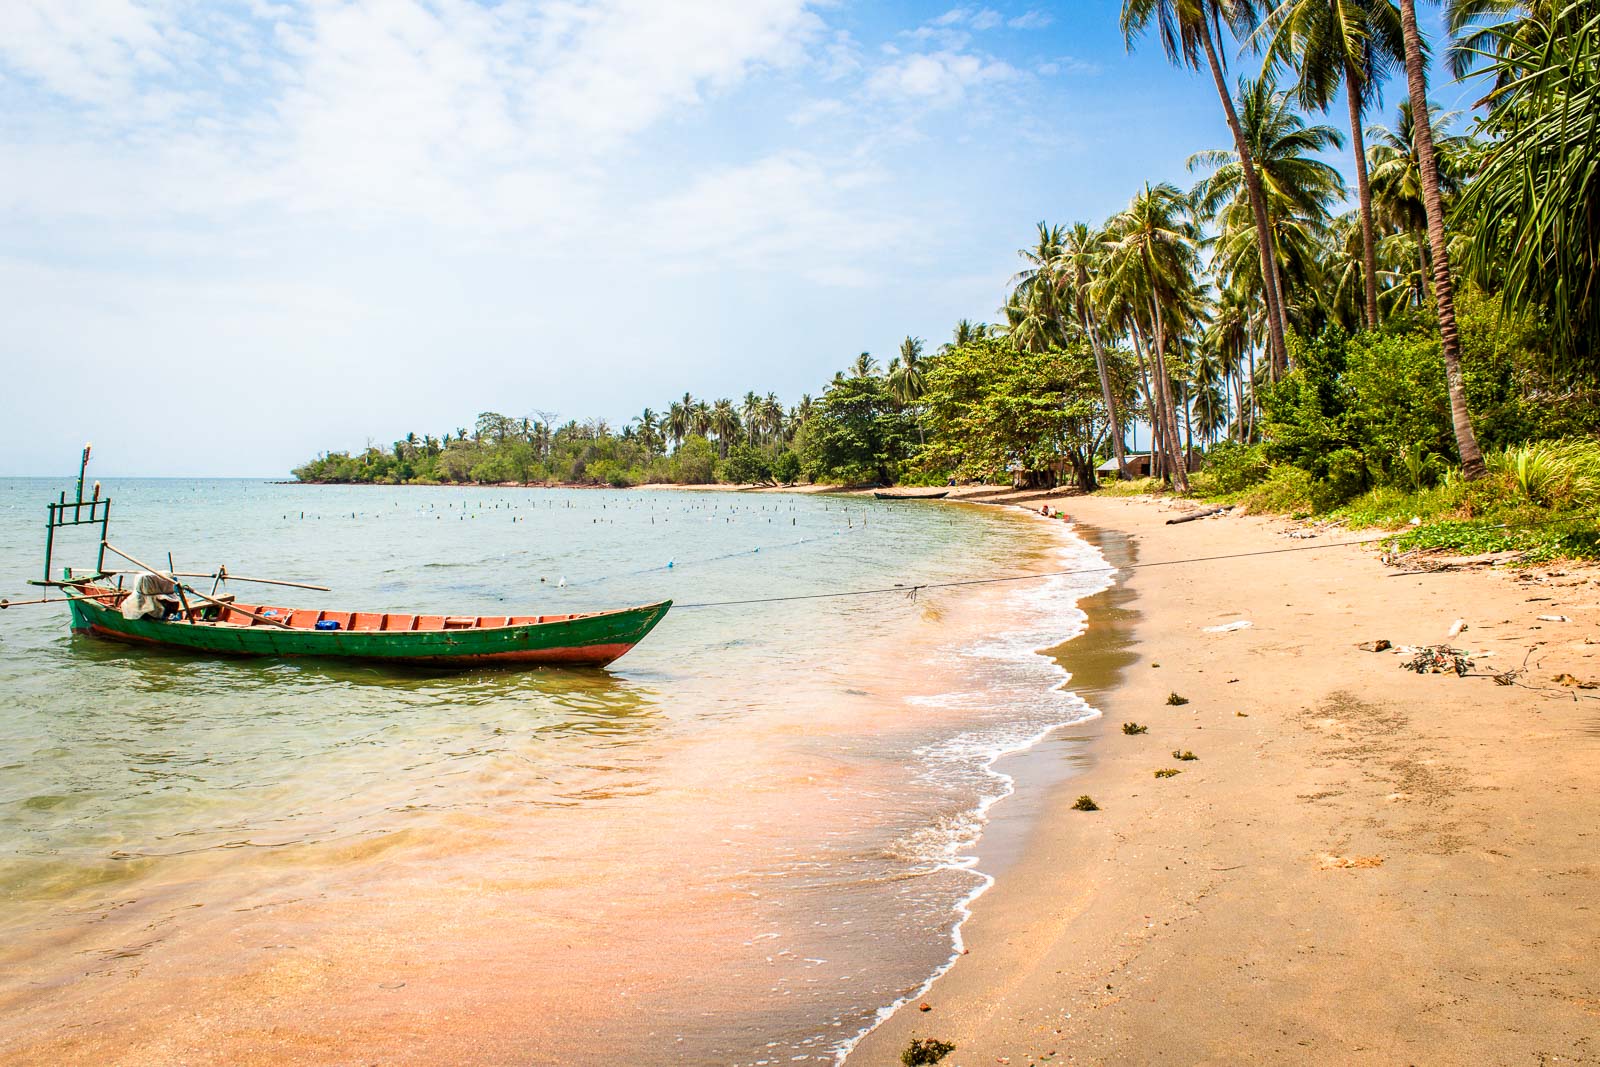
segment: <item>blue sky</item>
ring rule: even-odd
[[[1153,41],[1127,55],[1111,0],[995,6],[792,0],[260,0],[12,0],[0,9],[0,182],[0,366],[10,399],[0,474],[63,473],[92,438],[101,474],[278,476],[314,452],[469,426],[479,410],[625,420],[688,391],[711,398],[774,391],[790,403],[866,349],[887,357],[906,333],[942,341],[958,318],[992,320],[1035,221],[1103,220],[1146,179],[1189,183],[1188,154],[1229,143],[1209,79],[1169,67]],[[1436,78],[1435,98],[1457,107],[1467,93]],[[80,416],[57,399],[69,391],[89,397]]]

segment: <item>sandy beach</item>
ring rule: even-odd
[[[997,879],[963,928],[966,952],[926,995],[902,1008],[855,1048],[850,1065],[895,1064],[913,1036],[955,1043],[944,1064],[1141,1063],[1546,1064],[1600,1062],[1600,691],[1571,684],[1600,680],[1600,581],[1592,567],[1399,575],[1369,547],[1333,547],[1156,568],[1163,561],[1325,545],[1364,536],[1330,529],[1309,540],[1287,538],[1288,521],[1235,515],[1167,526],[1175,506],[1147,499],[1074,497],[1057,500],[1116,563],[1142,565],[1089,603],[1090,631],[1061,650],[1076,689],[1102,710],[1104,716],[1003,766],[1018,778],[1018,794],[1000,807],[978,852]],[[1400,646],[1448,643],[1476,654],[1475,676],[1412,673],[1400,655],[1357,648],[1378,638]],[[1486,676],[1527,666],[1510,685]],[[1148,733],[1124,735],[1123,722],[1148,725]],[[1072,810],[1085,793],[1101,810]]]

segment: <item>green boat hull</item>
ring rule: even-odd
[[[383,631],[288,629],[267,625],[226,625],[124,618],[118,609],[86,598],[69,602],[74,633],[205,654],[280,657],[319,657],[431,666],[603,666],[616,660],[644,638],[668,612],[672,601],[539,623],[423,631]]]

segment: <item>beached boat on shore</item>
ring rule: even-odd
[[[948,496],[948,490],[929,493],[875,491],[873,494],[876,499],[883,500],[938,500]]]
[[[75,499],[48,503],[43,579],[29,583],[64,594],[12,605],[0,599],[0,607],[67,602],[73,632],[192,653],[272,657],[322,657],[430,666],[605,666],[634,648],[669,612],[671,600],[614,610],[571,614],[479,615],[315,610],[238,602],[234,595],[217,592],[223,582],[236,581],[326,591],[328,587],[284,580],[239,577],[222,568],[207,574],[175,573],[156,569],[107,542],[111,502],[95,483],[92,497],[84,498],[84,475],[91,449],[84,447]],[[56,579],[53,564],[56,531],[73,526],[98,527],[99,536],[95,569],[81,573],[68,568]],[[138,571],[107,570],[107,551],[129,561]],[[214,579],[210,593],[181,580],[192,576]],[[131,574],[135,581],[124,587],[124,577]]]

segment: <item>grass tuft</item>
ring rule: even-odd
[[[1170,706],[1180,706],[1189,704],[1190,700],[1172,691],[1166,701],[1166,704]]]
[[[1081,795],[1076,801],[1073,806],[1074,810],[1083,811],[1096,811],[1100,809],[1097,803],[1088,795]]]
[[[1175,749],[1172,753],[1173,758],[1180,761],[1191,761],[1199,759],[1192,751]]]
[[[1154,777],[1159,779],[1175,777],[1182,772],[1174,768],[1165,768],[1154,771]]]
[[[1125,722],[1122,726],[1122,732],[1127,735],[1134,735],[1143,734],[1148,732],[1148,727],[1134,722]]]
[[[1165,485],[1160,479],[1152,478],[1126,480],[1114,480],[1103,483],[1096,491],[1098,495],[1122,497],[1159,494],[1165,491]]]

